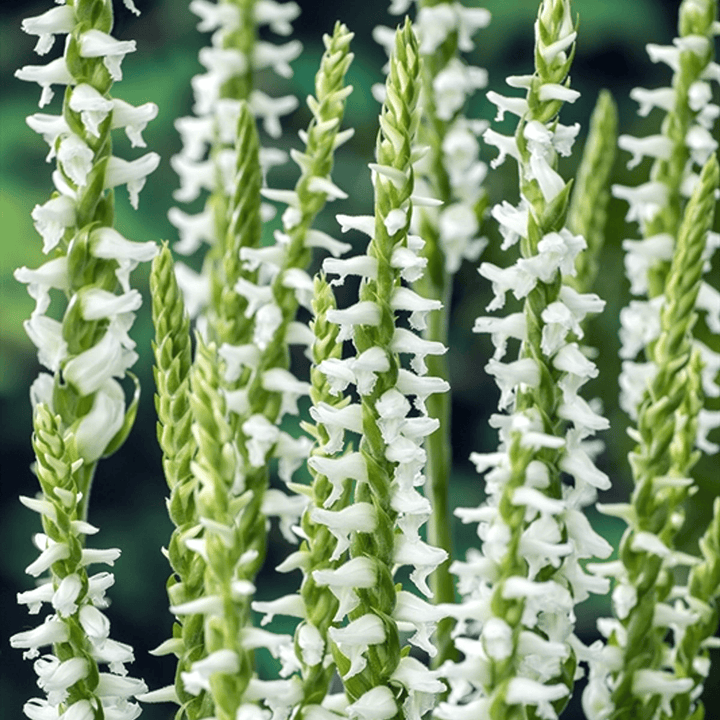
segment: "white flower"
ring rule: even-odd
[[[634,137],[629,135],[620,135],[618,138],[618,147],[631,153],[632,157],[627,165],[628,169],[632,169],[641,163],[643,157],[651,157],[657,159],[669,159],[672,149],[672,141],[663,135],[653,135],[641,138]]]
[[[133,147],[145,147],[146,145],[142,137],[142,133],[149,122],[157,117],[158,111],[158,106],[151,102],[145,103],[136,107],[131,105],[120,99],[113,99],[112,102],[113,107],[112,112],[112,128],[123,128]]]
[[[114,81],[122,80],[121,64],[126,54],[136,51],[136,44],[134,40],[126,41],[118,41],[108,34],[92,28],[81,35],[79,41],[80,55],[85,58],[102,57],[104,64]]]
[[[368,613],[340,628],[329,628],[329,636],[338,648],[351,662],[349,670],[343,675],[343,679],[347,680],[363,670],[367,664],[367,660],[364,655],[370,645],[384,643],[386,639],[385,627],[381,619],[376,614]]]
[[[294,2],[285,2],[279,3],[272,0],[258,0],[253,9],[256,22],[261,25],[265,24],[269,25],[271,30],[277,34],[286,36],[292,33],[292,29],[291,23],[298,17],[300,10],[299,6]]]
[[[509,363],[502,363],[494,359],[490,360],[485,368],[488,373],[494,376],[501,391],[501,397],[499,403],[499,408],[504,409],[511,405],[516,389],[523,384],[533,388],[538,386],[540,382],[540,370],[536,361],[531,358],[523,358]]]
[[[420,375],[424,375],[427,371],[427,367],[423,359],[428,355],[442,355],[447,352],[447,348],[440,341],[432,341],[424,339],[410,331],[403,328],[396,328],[391,343],[391,349],[395,352],[399,354],[409,353],[414,355],[411,365],[412,369]]]
[[[365,692],[357,701],[348,706],[347,710],[348,716],[351,720],[388,720],[396,715],[398,710],[393,693],[387,686],[377,686]]]
[[[671,88],[646,89],[637,87],[630,90],[630,98],[639,103],[640,107],[637,113],[642,117],[646,117],[654,108],[658,108],[668,112],[673,108],[675,100],[675,91]]]
[[[427,597],[432,597],[433,593],[428,586],[426,580],[430,573],[434,571],[439,565],[447,559],[447,554],[445,550],[434,547],[420,540],[410,540],[404,535],[397,535],[394,556],[394,561],[399,565],[411,565],[415,567],[409,576],[418,589]]]
[[[65,291],[69,291],[68,261],[66,256],[61,256],[45,263],[35,270],[31,270],[24,266],[15,270],[14,275],[15,279],[22,283],[28,283],[28,294],[37,301],[33,316],[43,314],[49,306],[50,300],[49,290],[53,288]]]
[[[278,440],[280,431],[278,427],[272,423],[262,414],[254,414],[243,423],[242,428],[243,433],[247,436],[246,444],[251,466],[256,467],[262,467],[266,462],[267,455]]]
[[[676,695],[687,693],[693,688],[694,682],[693,678],[678,678],[673,673],[660,670],[639,669],[633,674],[632,690],[635,695],[642,698],[647,698],[659,695],[661,699],[661,706],[662,712],[671,715],[673,711],[670,702]]]
[[[105,181],[105,188],[112,188],[123,184],[127,186],[131,204],[133,208],[137,210],[139,194],[146,182],[146,177],[158,167],[161,158],[157,153],[151,152],[130,162],[114,156],[108,160]]]
[[[570,691],[566,684],[545,685],[528,678],[515,677],[510,682],[506,692],[505,699],[508,704],[529,705],[536,705],[538,717],[548,720],[555,720],[557,715],[552,706],[552,702],[568,695]]]
[[[70,96],[69,105],[73,111],[80,113],[82,122],[86,130],[94,137],[99,137],[99,126],[113,110],[113,101],[106,98],[88,83],[81,83],[74,88]]]
[[[505,112],[509,112],[519,117],[523,117],[528,112],[528,106],[526,98],[516,97],[509,97],[503,96],[493,91],[489,91],[486,96],[498,109],[497,115],[495,121],[500,122],[504,120]]]
[[[465,102],[467,95],[478,89],[485,87],[488,79],[487,72],[481,68],[466,65],[454,57],[433,79],[433,88],[435,96],[437,117],[442,120],[451,120],[455,113],[461,109]]]
[[[327,320],[340,326],[340,331],[338,335],[339,340],[350,339],[353,335],[353,329],[355,325],[376,326],[380,324],[381,318],[381,312],[379,306],[375,303],[371,301],[360,301],[344,309],[335,309],[327,311]]]
[[[44,66],[26,66],[15,71],[15,77],[21,80],[38,83],[42,89],[41,97],[38,105],[42,107],[51,101],[53,97],[51,86],[56,84],[65,85],[70,85],[74,83],[74,79],[67,67],[65,59],[66,58],[62,57],[52,61]]]
[[[310,519],[315,522],[326,526],[336,539],[337,543],[330,560],[338,560],[343,553],[350,547],[350,535],[357,532],[370,533],[374,531],[377,523],[377,519],[374,507],[370,504],[365,502],[359,502],[338,511],[330,511],[314,506],[310,512]]]
[[[68,688],[86,677],[89,671],[89,665],[88,660],[82,657],[73,657],[62,662],[57,658],[51,655],[46,655],[35,661],[34,668],[38,676],[37,685],[46,692],[50,703],[62,703],[66,701]]]
[[[89,412],[81,417],[75,429],[75,436],[79,454],[88,462],[93,462],[101,457],[107,446],[123,425],[125,418],[125,395],[119,383],[113,379],[107,379],[95,393],[92,406]]]
[[[38,347],[38,359],[40,363],[53,372],[58,372],[60,364],[67,356],[68,346],[63,336],[61,323],[44,315],[34,315],[28,320],[24,322],[24,328],[31,341]]]
[[[666,185],[658,181],[650,181],[636,187],[628,187],[614,184],[611,189],[614,196],[629,203],[629,209],[625,219],[629,222],[635,221],[643,223],[652,220],[662,207],[667,203],[668,189]]]
[[[24,657],[32,659],[38,655],[38,648],[59,643],[67,642],[69,638],[69,629],[67,624],[54,616],[48,616],[42,624],[34,629],[17,633],[10,638],[10,646],[17,649],[25,649],[29,652],[24,653]]]
[[[345,480],[354,480],[358,482],[367,482],[367,469],[364,458],[360,452],[351,452],[336,458],[329,458],[315,455],[307,459],[308,464],[312,469],[328,478],[333,487],[331,494],[324,504],[326,508],[331,507],[336,500],[342,495]]]
[[[63,369],[63,373],[65,380],[73,384],[82,395],[88,395],[96,391],[111,377],[123,377],[126,370],[134,364],[138,356],[133,349],[134,343],[127,334],[125,323],[113,318],[102,339],[94,346],[67,361]]]
[[[485,652],[489,657],[499,661],[506,659],[511,655],[513,649],[512,636],[512,630],[508,624],[500,618],[492,617],[483,624],[481,638]]]
[[[280,137],[281,133],[281,128],[279,118],[292,112],[298,107],[298,99],[294,96],[284,96],[277,98],[273,98],[259,90],[253,90],[250,95],[249,100],[249,105],[252,112],[263,120],[263,128],[271,137],[276,138]]]
[[[39,36],[35,51],[40,55],[44,55],[51,49],[54,43],[54,35],[70,33],[74,28],[76,23],[73,7],[68,5],[63,5],[59,7],[53,8],[40,15],[24,19],[21,26],[23,31],[29,34]]]
[[[360,601],[355,591],[356,588],[362,589],[374,587],[377,581],[377,576],[374,563],[370,558],[360,557],[350,560],[335,570],[314,570],[312,574],[313,578],[318,585],[328,587],[338,600],[339,606],[334,621],[339,621],[358,606]]]

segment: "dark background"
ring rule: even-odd
[[[34,495],[37,483],[29,471],[31,422],[28,388],[39,370],[34,349],[21,327],[34,306],[23,287],[12,279],[12,270],[21,265],[35,267],[42,263],[41,242],[30,221],[31,209],[49,197],[51,166],[44,163],[47,147],[24,123],[25,116],[38,111],[39,86],[15,80],[13,72],[25,64],[42,64],[60,52],[61,43],[43,60],[31,52],[36,39],[19,31],[22,18],[39,14],[53,6],[50,1],[0,4],[0,75],[3,84],[0,111],[0,309],[0,413],[3,441],[0,453],[0,713],[2,720],[20,719],[22,702],[38,693],[32,668],[6,641],[12,633],[34,626],[38,619],[16,605],[15,594],[33,585],[23,569],[37,555],[29,537],[40,529],[38,517],[18,504],[18,494]],[[99,466],[89,519],[102,530],[91,542],[92,547],[121,547],[124,553],[115,568],[116,584],[111,590],[112,638],[133,644],[138,659],[131,671],[154,688],[172,682],[173,660],[146,654],[169,635],[171,622],[163,586],[169,570],[159,548],[167,542],[171,527],[164,510],[165,487],[155,437],[147,269],[139,269],[132,281],[147,297],[133,330],[141,358],[135,368],[145,388],[136,425],[122,450]],[[209,39],[195,31],[196,20],[183,1],[137,0],[143,15],[137,19],[118,2],[114,35],[120,39],[136,38],[139,49],[123,61],[124,80],[115,86],[114,95],[136,104],[152,100],[160,106],[159,118],[144,133],[149,149],[161,153],[162,163],[141,194],[139,212],[131,211],[123,188],[118,193],[118,229],[129,238],[140,241],[176,238],[166,216],[177,181],[168,161],[181,147],[171,121],[189,113],[192,100],[189,79],[200,70],[196,52]],[[638,119],[628,93],[633,86],[655,87],[669,83],[668,68],[650,63],[644,50],[646,42],[669,43],[676,33],[677,0],[576,0],[572,7],[580,17],[579,39],[572,77],[583,98],[563,111],[563,123],[581,122],[584,128],[574,157],[562,162],[562,173],[574,172],[593,103],[601,87],[611,88],[619,105],[621,132],[642,135],[657,131],[658,118]],[[348,78],[355,88],[348,103],[345,126],[354,125],[357,135],[339,152],[334,179],[351,197],[327,209],[321,221],[326,230],[337,233],[333,213],[370,213],[371,197],[367,167],[375,141],[377,105],[370,93],[370,84],[380,81],[385,58],[370,37],[375,24],[396,24],[385,0],[336,3],[300,2],[302,14],[294,26],[305,47],[290,81],[264,75],[259,84],[273,95],[294,93],[303,98],[310,93],[322,48],[320,38],[340,18],[356,35],[353,46],[356,57]],[[486,424],[498,401],[494,381],[481,369],[492,352],[489,340],[469,331],[490,298],[487,285],[468,264],[459,273],[453,305],[450,358],[453,388],[454,453],[453,504],[471,506],[483,500],[482,483],[467,460],[469,452],[493,450],[497,436]],[[587,340],[600,349],[600,378],[587,391],[600,396],[613,429],[603,437],[609,448],[600,462],[615,484],[603,501],[625,500],[630,489],[624,416],[617,406],[618,312],[630,297],[622,269],[621,240],[637,233],[624,225],[625,205],[613,201],[597,292],[607,300],[606,312],[591,323]],[[479,32],[473,62],[490,70],[489,88],[505,93],[504,76],[532,71],[532,25],[537,9],[537,0],[486,0],[494,19],[489,29]],[[718,489],[717,461],[704,458],[695,473],[701,489],[691,504],[682,543],[693,551]],[[271,570],[289,551],[273,526],[269,558],[258,588],[263,598],[286,593]],[[491,201],[517,200],[515,169],[508,163],[488,176]],[[578,609],[578,632],[586,642],[595,637],[595,617],[608,612],[606,599],[593,598]],[[308,112],[304,106],[285,121],[282,144],[298,147],[297,130],[308,123]],[[635,185],[647,178],[648,161],[630,174],[625,168],[626,154],[620,154],[612,180]],[[291,188],[296,178],[294,165],[272,171],[270,185]],[[623,526],[594,514],[597,528],[616,545]],[[468,114],[492,120],[495,111],[480,92]],[[495,226],[485,229],[492,243],[484,258],[503,264]],[[456,529],[459,553],[478,541],[471,526]],[[143,717],[152,720],[173,717],[171,706],[145,706]],[[129,158],[141,155],[116,133],[116,154]],[[42,112],[58,112],[62,89],[56,89],[56,99]],[[581,717],[576,701],[566,718]],[[720,684],[716,667],[707,687]],[[485,146],[482,153],[487,161],[495,152]],[[281,576],[281,583],[294,584],[297,578]],[[511,133],[512,118],[499,128]]]

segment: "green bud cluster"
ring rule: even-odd
[[[590,291],[598,274],[600,254],[604,245],[608,203],[610,198],[609,181],[615,158],[618,132],[617,108],[610,91],[604,90],[600,93],[590,120],[588,135],[568,207],[567,226],[570,231],[584,237],[587,243],[587,250],[577,256],[576,263],[576,276],[568,278],[567,282],[581,293]]]

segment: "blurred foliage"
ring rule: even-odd
[[[0,112],[0,309],[0,413],[3,435],[0,459],[0,544],[10,550],[0,554],[0,606],[3,610],[0,646],[0,716],[19,719],[21,704],[36,692],[32,670],[7,644],[8,635],[35,624],[15,602],[15,593],[30,586],[23,569],[36,555],[28,538],[40,528],[35,516],[17,503],[18,494],[34,494],[36,486],[31,473],[29,386],[39,370],[34,348],[21,329],[34,304],[11,274],[17,266],[37,267],[42,261],[41,244],[29,218],[32,208],[50,195],[52,166],[44,163],[47,146],[25,125],[24,116],[36,112],[40,88],[11,78],[16,67],[44,62],[31,52],[35,40],[19,31],[21,19],[47,10],[51,1],[0,4],[0,71],[5,81]],[[171,533],[164,506],[165,489],[155,437],[150,343],[152,332],[147,296],[133,331],[141,358],[136,369],[145,389],[136,425],[124,449],[100,466],[91,504],[91,521],[100,527],[97,546],[123,548],[112,596],[113,637],[134,645],[137,659],[133,672],[155,687],[172,682],[172,660],[151,658],[146,653],[169,635],[171,623],[163,585],[169,569],[159,550]],[[117,96],[136,104],[152,100],[160,106],[159,118],[144,132],[149,149],[162,154],[162,163],[141,194],[139,212],[131,211],[123,189],[117,194],[118,230],[135,241],[174,239],[176,233],[165,217],[178,181],[168,162],[181,145],[172,120],[191,111],[190,77],[200,70],[196,53],[208,38],[198,33],[186,3],[167,0],[137,0],[144,14],[137,19],[117,3],[116,37],[137,39],[138,50],[123,61],[124,80],[114,88]],[[580,101],[563,111],[563,122],[586,124],[600,88],[610,87],[619,105],[621,133],[648,134],[657,130],[658,118],[639,119],[627,95],[632,87],[667,85],[667,70],[649,63],[644,48],[647,42],[668,43],[674,37],[678,0],[573,0],[580,22],[578,46],[572,85],[583,93]],[[260,83],[274,83],[271,94],[295,93],[303,99],[311,91],[322,48],[320,38],[339,18],[356,33],[346,125],[356,127],[355,137],[339,151],[334,179],[351,197],[330,207],[321,220],[324,230],[337,233],[333,213],[368,213],[372,205],[368,168],[375,139],[377,106],[369,87],[380,80],[385,57],[370,37],[374,24],[395,24],[397,19],[387,15],[387,0],[337,3],[300,2],[303,12],[295,27],[305,46],[292,79],[260,78]],[[454,505],[480,502],[483,487],[466,458],[472,450],[491,451],[497,438],[486,422],[496,406],[497,394],[493,379],[478,370],[492,352],[489,338],[469,332],[491,295],[474,268],[465,264],[458,276],[453,306],[450,355],[455,433]],[[608,301],[604,314],[592,321],[588,341],[599,349],[600,379],[587,389],[601,398],[614,430],[601,464],[615,484],[604,501],[624,499],[629,491],[627,420],[617,406],[618,346],[618,311],[630,299],[622,267],[621,241],[635,232],[624,224],[625,206],[613,201],[597,292]],[[478,36],[473,62],[489,69],[491,88],[504,93],[504,76],[528,72],[532,65],[532,27],[538,0],[489,0],[482,4],[493,13],[492,26]],[[701,490],[690,509],[684,543],[692,549],[718,491],[718,467],[706,458],[696,471]],[[516,179],[510,162],[489,176],[491,201],[517,200]],[[594,598],[578,610],[578,633],[588,642],[595,634],[595,617],[608,611],[606,600]],[[298,147],[297,130],[306,126],[310,114],[303,105],[285,124],[284,145]],[[274,526],[266,570],[274,567],[289,550]],[[275,187],[291,188],[297,175],[293,165],[273,170],[268,182]],[[613,182],[637,184],[647,171],[647,162],[631,174],[625,169],[622,154]],[[595,515],[594,525],[616,545],[622,530],[620,523]],[[457,526],[455,539],[460,553],[477,542],[473,526]],[[492,119],[494,110],[479,92],[470,109],[471,116]],[[274,598],[284,592],[267,572],[260,580],[260,594]],[[502,264],[496,228],[487,228],[491,243],[484,259]],[[153,720],[172,716],[169,706],[146,706],[143,717]],[[117,155],[135,157],[126,140],[116,133]],[[139,270],[132,281],[147,295],[147,271]],[[561,172],[573,173],[581,152],[562,163]],[[720,674],[716,665],[707,687],[720,686]],[[564,718],[582,717],[575,702]],[[46,111],[57,113],[58,97]],[[511,133],[512,119],[502,127]]]

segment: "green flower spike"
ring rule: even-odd
[[[706,242],[716,206],[715,196],[720,178],[717,159],[713,156],[706,164],[685,211],[668,279],[661,314],[661,333],[652,350],[656,371],[639,411],[638,424],[632,435],[638,444],[629,457],[635,485],[630,505],[602,506],[605,512],[620,516],[629,524],[620,546],[621,567],[616,573],[613,603],[616,618],[609,627],[608,650],[591,662],[591,680],[583,702],[599,717],[645,720],[655,719],[658,708],[670,715],[670,702],[675,695],[689,693],[695,682],[665,669],[667,653],[664,641],[671,619],[664,619],[673,587],[672,567],[694,561],[675,551],[675,538],[684,521],[683,504],[694,486],[689,475],[700,454],[694,450],[702,398],[699,353],[693,349],[692,329],[698,317],[695,308],[705,261]],[[620,649],[622,665],[606,660]],[[612,715],[597,715],[601,707],[612,707]]]
[[[197,695],[205,689],[214,702],[214,716],[221,720],[235,720],[252,674],[252,654],[243,641],[242,630],[250,624],[249,596],[254,592],[252,567],[258,552],[245,547],[241,515],[251,496],[236,479],[237,460],[232,429],[228,422],[225,397],[218,389],[220,385],[218,356],[214,344],[207,345],[199,336],[196,357],[190,376],[190,403],[195,422],[192,429],[198,451],[190,466],[198,484],[195,499],[202,535],[184,542],[205,561],[204,594],[170,608],[177,615],[203,615],[206,656],[196,661],[189,671],[180,674],[186,692]]]
[[[53,717],[111,717],[129,720],[140,713],[136,703],[127,700],[148,690],[142,681],[126,676],[124,665],[134,659],[132,648],[109,638],[110,622],[101,610],[108,605],[104,591],[114,583],[113,575],[106,572],[89,575],[86,567],[93,562],[113,565],[121,552],[117,549],[85,549],[85,536],[98,531],[85,520],[80,485],[83,480],[82,467],[85,461],[79,456],[75,435],[64,428],[61,418],[52,414],[46,405],[40,404],[35,408],[33,445],[37,461],[35,470],[43,495],[35,498],[21,497],[23,504],[41,515],[44,533],[36,535],[35,542],[41,554],[25,571],[37,578],[49,570],[49,576],[33,589],[19,594],[18,602],[28,605],[31,614],[37,614],[43,602],[51,604],[54,612],[38,627],[10,637],[11,647],[25,649],[25,658],[38,658],[35,663],[39,686],[47,692],[47,699],[30,699],[23,709],[28,718]],[[109,664],[109,672],[101,672],[102,664]],[[40,657],[40,648],[52,647]]]
[[[617,138],[617,108],[610,92],[603,90],[600,94],[591,118],[589,132],[568,208],[567,225],[571,232],[583,236],[587,243],[587,250],[577,256],[576,263],[576,276],[567,280],[579,292],[591,291],[598,272],[599,257],[604,244],[608,202],[610,197],[609,180],[615,159]]]
[[[322,423],[303,425],[317,442],[308,462],[313,481],[310,489],[298,487],[299,492],[307,492],[310,501],[302,517],[301,526],[306,539],[293,557],[302,559],[301,567],[304,575],[300,592],[304,605],[304,621],[298,627],[295,634],[295,654],[302,664],[303,696],[298,706],[297,717],[302,720],[311,706],[321,705],[327,694],[336,669],[330,650],[329,629],[336,626],[334,619],[338,609],[338,601],[327,586],[318,584],[313,577],[313,571],[335,570],[343,564],[350,532],[368,527],[368,513],[357,507],[353,510],[347,510],[351,496],[351,483],[348,478],[336,486],[319,470],[333,455],[320,449],[330,441],[330,433]],[[314,408],[322,406],[339,410],[348,405],[349,399],[333,389],[326,376],[319,368],[324,363],[340,360],[342,353],[342,343],[337,340],[339,328],[327,320],[327,313],[336,308],[334,295],[323,274],[315,277],[313,300],[314,319],[312,326],[314,336],[310,395]],[[345,549],[340,545],[338,537],[344,537]],[[336,520],[326,525],[322,521],[332,518]]]
[[[224,234],[208,255],[210,267],[211,302],[207,312],[210,336],[220,348],[225,342],[235,346],[249,341],[252,331],[252,323],[247,298],[237,290],[238,281],[256,281],[256,274],[245,270],[241,261],[241,254],[245,248],[259,248],[262,236],[261,203],[262,172],[259,157],[260,145],[254,118],[245,102],[240,104],[240,111],[236,131],[236,142],[234,184],[232,196],[228,199],[229,209]]]
[[[192,432],[193,418],[190,403],[190,371],[192,360],[189,319],[176,280],[171,253],[166,244],[153,262],[150,282],[156,339],[153,345],[155,357],[154,373],[156,385],[155,405],[158,416],[157,430],[159,443],[163,453],[163,469],[170,492],[167,510],[175,527],[166,552],[173,572],[167,583],[170,606],[180,606],[203,595],[205,564],[203,557],[186,546],[186,540],[196,538],[199,523],[196,507],[195,494],[198,483],[190,468],[197,449]],[[174,653],[178,658],[174,689],[181,706],[177,719],[195,720],[206,717],[212,710],[211,699],[203,692],[197,697],[185,691],[181,674],[190,670],[192,663],[205,655],[202,614],[179,615],[173,630],[173,637],[153,652],[157,655]],[[165,696],[167,689],[155,692]]]

